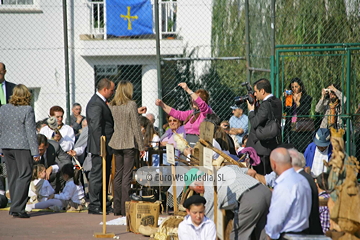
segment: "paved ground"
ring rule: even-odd
[[[15,239],[35,239],[39,240],[43,239],[52,240],[83,239],[95,239],[92,235],[96,232],[101,233],[103,228],[104,227],[99,223],[102,222],[102,216],[89,214],[87,212],[75,213],[33,212],[30,213],[31,218],[27,219],[21,219],[10,216],[6,210],[0,210],[0,240]],[[118,239],[135,240],[139,240],[150,239],[140,234],[135,234],[130,232],[126,232],[126,226],[112,225],[107,226],[107,232],[115,233]],[[107,221],[119,218],[111,214],[107,216]]]

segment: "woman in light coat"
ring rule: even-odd
[[[140,129],[139,117],[136,103],[132,100],[133,94],[133,85],[128,81],[122,81],[118,83],[115,95],[109,106],[113,116],[114,122],[114,132],[108,146],[114,149],[116,168],[114,182],[114,215],[118,216],[125,215],[125,202],[130,200],[130,188],[132,177],[132,172],[137,154],[137,151],[140,151],[140,157],[143,157],[145,153],[144,148],[141,130]]]

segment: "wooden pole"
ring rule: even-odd
[[[111,193],[113,199],[114,197],[114,180],[116,167],[115,162],[115,156],[113,153],[112,157],[111,168],[111,176],[110,180],[111,184]]]
[[[176,184],[175,177],[176,173],[175,171],[175,167],[172,163],[171,167],[172,171],[173,178],[172,176],[173,192],[174,208],[174,215],[177,214],[178,214],[178,206],[177,199]]]
[[[206,147],[211,149],[217,153],[221,156],[226,160],[234,165],[236,165],[242,168],[246,168],[246,165],[244,163],[235,161],[235,160],[231,158],[231,157],[224,153],[220,150],[212,146],[213,145],[209,143],[203,139],[199,138],[199,142]]]
[[[103,229],[102,233],[94,233],[94,237],[97,238],[114,238],[116,234],[112,233],[106,233],[106,198],[107,196],[106,189],[107,184],[106,179],[106,138],[105,136],[101,136],[100,143],[100,154],[102,158],[102,166],[103,182],[102,180],[103,188],[103,200],[102,198],[103,204]]]

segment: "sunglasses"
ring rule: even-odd
[[[172,120],[168,120],[168,122],[178,122],[178,120],[174,119]]]

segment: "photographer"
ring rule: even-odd
[[[315,129],[314,125],[314,121],[309,117],[311,108],[312,97],[308,95],[305,89],[305,85],[300,78],[293,78],[288,85],[288,89],[292,90],[286,90],[283,94],[284,98],[283,102],[284,106],[284,113],[286,113],[286,122],[284,130],[283,139],[283,143],[289,143],[294,144],[295,148],[300,152],[304,152],[308,144],[312,141],[313,133]]]
[[[50,110],[50,117],[55,117],[57,122],[57,126],[56,129],[51,129],[48,121],[48,126],[45,126],[41,128],[40,133],[41,134],[45,135],[48,139],[51,139],[57,141],[60,145],[62,149],[66,152],[74,148],[75,136],[73,128],[68,125],[67,125],[62,122],[63,120],[64,110],[59,106],[53,106]]]
[[[339,87],[334,84],[332,84],[326,89],[322,89],[322,94],[321,98],[317,104],[315,110],[315,111],[319,113],[325,114],[325,115],[321,123],[320,128],[328,128],[333,127],[336,129],[340,128],[342,123],[341,119],[337,116],[342,113],[342,99],[343,95],[341,91],[340,92]],[[346,101],[346,97],[344,97],[344,105]]]
[[[260,164],[253,167],[258,173],[267,174],[272,171],[269,158],[271,151],[277,147],[279,143],[276,136],[271,139],[265,140],[259,140],[256,134],[257,128],[261,127],[265,127],[269,120],[273,120],[273,115],[279,124],[282,116],[282,102],[271,93],[271,85],[268,79],[260,79],[254,83],[254,95],[258,101],[262,101],[259,107],[255,109],[255,104],[251,104],[247,101],[249,113],[248,116],[251,126],[249,137],[247,142],[246,147],[252,147],[255,149],[261,160]]]

